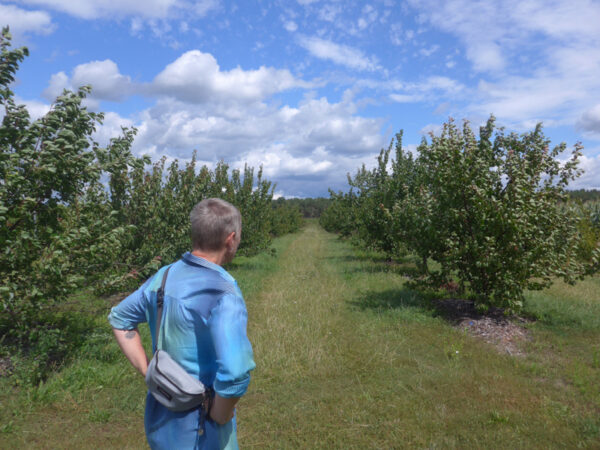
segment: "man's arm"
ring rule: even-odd
[[[239,401],[240,397],[224,398],[215,393],[212,406],[209,413],[211,419],[217,423],[223,425],[230,421],[233,417],[236,403]]]
[[[123,352],[132,365],[145,377],[148,365],[148,359],[142,344],[140,335],[138,329],[128,330],[122,330],[113,328],[113,332],[120,347]]]

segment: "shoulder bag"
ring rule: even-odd
[[[202,382],[190,375],[187,371],[171,358],[167,352],[159,348],[159,337],[164,298],[164,290],[167,277],[170,267],[165,271],[160,288],[157,292],[157,314],[156,337],[157,349],[147,369],[145,380],[149,390],[157,401],[170,410],[178,412],[190,410],[202,405],[205,400],[211,398],[209,391]]]

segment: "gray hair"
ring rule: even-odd
[[[224,200],[217,198],[209,198],[203,200],[194,206],[190,214],[191,228],[191,235],[192,245],[194,250],[198,249],[208,251],[216,251],[220,250],[224,247],[227,236],[232,232],[236,232],[237,236],[241,231],[241,215],[239,211],[235,206]]]

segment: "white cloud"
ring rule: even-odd
[[[392,44],[398,46],[402,45],[403,41],[402,25],[399,23],[395,23],[390,25],[389,34],[390,32],[390,40]]]
[[[465,48],[465,55],[474,69],[482,74],[476,95],[468,100],[467,113],[485,116],[493,113],[509,126],[522,129],[540,121],[547,124],[576,126],[580,129],[592,133],[598,128],[596,106],[600,97],[600,17],[600,3],[590,0],[526,0],[485,1],[481,0],[450,0],[443,2],[432,0],[409,0],[410,4],[419,11],[423,20],[456,37]],[[446,63],[449,68],[455,64],[452,59]]]
[[[472,61],[475,70],[495,72],[506,67],[509,62],[523,55],[528,50],[544,53],[556,47],[568,46],[575,42],[586,43],[591,48],[597,48],[600,35],[600,4],[591,0],[530,0],[526,1],[518,0],[491,1],[485,0],[451,0],[440,2],[433,0],[408,0],[411,5],[420,11],[420,17],[442,30],[454,35],[466,46],[466,57]],[[541,33],[547,40],[539,39]]]
[[[21,104],[25,105],[30,115],[31,120],[36,120],[48,113],[50,109],[50,105],[45,103],[34,100],[26,100],[19,98],[21,97],[16,97],[15,100],[16,104]]]
[[[219,0],[197,0],[192,3],[193,5],[193,9],[199,17],[203,17],[207,15],[211,11],[219,9],[220,5]]]
[[[380,67],[375,57],[367,57],[363,52],[358,49],[316,37],[304,37],[299,40],[300,45],[306,49],[314,56],[321,59],[328,60],[333,62],[353,69],[369,71],[379,70]]]
[[[118,137],[122,134],[122,127],[131,128],[134,124],[132,120],[127,118],[122,117],[118,114],[113,112],[108,112],[104,114],[104,119],[102,125],[99,126],[93,136],[94,140],[98,142],[100,146],[106,146],[110,141],[110,139]]]
[[[57,97],[62,94],[64,89],[71,89],[69,78],[63,71],[57,73],[52,75],[49,81],[48,86],[43,92],[42,96],[50,101],[52,101]]]
[[[177,98],[183,101],[198,103],[214,101],[259,101],[271,95],[296,87],[306,87],[310,84],[297,79],[287,70],[280,70],[263,66],[256,70],[244,70],[238,67],[229,71],[221,71],[217,62],[212,55],[197,50],[193,50],[185,53],[159,73],[154,80],[151,87],[152,92]]]
[[[478,101],[472,104],[469,109],[474,112],[485,115],[492,113],[514,126],[522,127],[527,123],[543,121],[547,124],[552,121],[573,125],[591,99],[597,99],[600,92],[600,82],[588,81],[586,76],[580,77],[575,71],[561,76],[554,72],[542,72],[531,77],[515,76],[502,78],[496,82],[480,81],[478,88]]]
[[[11,33],[18,42],[24,34],[31,33],[46,35],[51,33],[56,29],[49,14],[43,11],[33,11],[25,10],[9,4],[0,4],[0,26],[9,26]]]
[[[431,134],[438,136],[441,134],[443,128],[443,124],[428,124],[420,130],[420,134],[429,136]]]
[[[580,163],[579,168],[585,170],[583,174],[569,185],[569,189],[600,189],[600,149],[596,149],[596,156],[589,156],[583,155],[580,159]]]
[[[390,90],[396,91],[389,95],[390,100],[400,103],[409,103],[418,102],[426,100],[435,100],[439,101],[442,98],[452,98],[458,96],[466,90],[465,86],[455,80],[446,77],[438,76],[431,76],[421,82],[412,82],[410,83],[394,80],[384,83],[381,87]],[[366,82],[367,86],[371,83]]]
[[[76,66],[70,79],[64,72],[59,72],[51,76],[48,86],[43,92],[43,96],[48,99],[52,100],[62,93],[63,89],[76,90],[80,87],[86,85],[92,85],[92,91],[88,100],[91,101],[95,108],[98,104],[92,100],[98,100],[121,101],[131,94],[135,92],[135,87],[132,83],[130,77],[121,74],[116,64],[112,61],[107,59],[103,61],[94,61]]]
[[[583,113],[579,120],[577,124],[580,129],[600,135],[600,103],[593,107]]]
[[[297,24],[293,21],[289,20],[291,21],[287,21],[284,23],[284,27],[287,31],[291,32],[295,32],[298,28]]]
[[[134,122],[140,130],[134,144],[135,154],[148,154],[155,159],[164,155],[174,158],[189,158],[193,149],[198,149],[198,160],[212,162],[223,159],[227,162],[240,165],[246,162],[254,166],[263,165],[270,180],[284,183],[286,192],[302,195],[324,195],[324,189],[328,186],[344,187],[346,171],[355,171],[366,155],[370,160],[385,143],[381,134],[382,120],[357,116],[357,107],[350,100],[332,104],[324,98],[307,98],[295,107],[286,105],[281,107],[270,106],[259,102],[232,101],[227,107],[220,107],[213,104],[184,102],[165,97],[139,115]]]
[[[342,12],[342,7],[338,5],[332,4],[324,4],[318,11],[318,18],[323,21],[334,22]]]
[[[389,95],[389,98],[395,102],[400,103],[414,103],[422,101],[424,99],[423,95],[419,94],[398,94],[394,93]]]
[[[88,84],[92,86],[92,96],[101,99],[115,101],[120,101],[132,93],[132,86],[130,77],[120,74],[118,67],[113,61],[107,59],[103,61],[94,61],[89,63],[78,65],[74,70],[71,79],[71,84],[76,88],[80,86]]]
[[[435,44],[437,45],[433,45],[428,48],[423,48],[419,50],[419,53],[423,56],[428,57],[435,53],[439,48],[439,45]]]
[[[289,153],[284,144],[275,144],[264,150],[250,153],[245,157],[243,161],[238,161],[238,165],[242,165],[247,162],[250,166],[263,166],[263,172],[268,178],[283,177],[297,177],[309,175],[323,174],[333,166],[333,161],[326,159],[319,148],[304,156],[297,157]]]
[[[361,14],[362,14],[357,23],[359,30],[364,30],[377,20],[378,16],[378,12],[372,5],[368,4],[363,7]]]
[[[110,0],[21,0],[25,3],[40,5],[84,19],[111,18],[117,17],[138,16],[146,18],[166,18],[178,14],[191,14],[195,16],[202,17],[219,7],[219,0],[186,1],[182,0],[147,0],[143,2],[136,0],[121,0],[117,2]]]

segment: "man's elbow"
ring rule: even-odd
[[[216,417],[212,414],[211,415],[212,420],[219,425],[224,425],[228,423],[234,416],[233,411],[228,417],[223,415],[224,416],[220,416]]]

